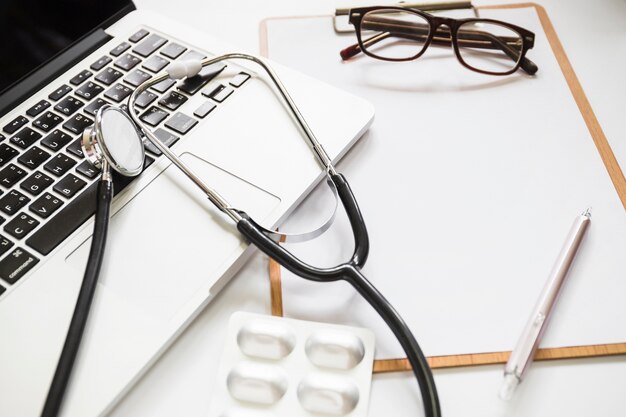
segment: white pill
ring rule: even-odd
[[[315,413],[319,413],[335,415],[344,415],[354,410],[359,400],[359,391],[355,384],[350,380],[336,375],[315,373],[308,376],[299,384],[297,394],[299,400],[302,407],[306,410]]]
[[[287,328],[286,326],[268,321],[256,320],[242,327],[237,335],[237,342],[239,347],[243,353],[249,356],[276,360],[281,359],[289,355],[292,351],[296,343],[296,339],[292,331]]]
[[[353,368],[361,362],[364,356],[365,350],[363,343],[360,338],[353,334],[337,331],[318,331],[309,337],[306,343],[305,348],[306,353],[312,363],[318,366],[322,367],[346,370]]]
[[[267,405],[275,403],[282,398],[286,391],[288,386],[287,375],[281,368],[273,365],[269,365],[246,362],[242,362],[232,369],[227,378],[227,387],[232,397],[241,401]]]

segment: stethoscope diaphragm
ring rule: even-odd
[[[106,105],[100,108],[96,114],[94,124],[83,132],[82,141],[82,147],[88,160],[98,169],[106,170],[107,165],[124,176],[133,177],[141,173],[144,163],[145,154],[141,135],[132,119],[120,108],[114,106]]]

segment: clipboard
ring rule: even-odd
[[[544,8],[534,3],[519,3],[521,4],[499,5],[477,7],[478,11],[494,9],[534,9],[568,87],[598,152],[603,164],[622,205],[626,210],[626,179],[600,126],[596,117],[550,20]],[[626,354],[626,343],[607,343],[603,344],[589,344],[551,348],[541,348],[537,351],[536,360],[549,360],[620,355]],[[432,369],[499,364],[506,363],[511,351],[495,351],[490,352],[429,356],[428,359]],[[270,258],[269,268],[272,314],[282,316],[284,312],[283,305],[283,293],[281,279],[281,267]],[[407,360],[402,358],[394,359],[376,359],[374,366],[374,373],[409,371],[410,366]],[[313,16],[302,16],[300,17],[288,17],[270,18],[263,21],[260,27],[261,55],[271,57],[268,41],[268,22],[275,20],[307,19]],[[321,18],[325,16],[314,16]]]

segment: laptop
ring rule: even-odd
[[[174,60],[233,52],[236,48],[165,17],[135,9],[130,0],[80,0],[51,2],[44,0],[5,0],[0,7],[3,64],[0,70],[0,342],[0,416],[39,416],[60,353],[86,264],[92,230],[98,172],[83,156],[78,140],[84,128],[90,125],[98,108],[106,103],[123,105],[133,89]],[[133,180],[117,176],[106,258],[79,356],[61,414],[79,417],[105,415],[206,305],[214,298],[255,250],[241,238],[234,224],[214,207],[157,149],[147,143],[144,173]],[[279,225],[324,175],[292,118],[258,68],[245,62],[230,62],[205,68],[197,78],[163,82],[138,99],[140,115],[186,164],[235,206],[242,209],[267,226]],[[365,101],[286,68],[272,64],[330,157],[338,161],[373,121],[373,107]]]

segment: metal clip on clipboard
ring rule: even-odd
[[[399,6],[411,8],[416,8],[425,11],[437,11],[454,10],[471,9],[477,19],[479,16],[478,10],[472,5],[470,1],[438,0],[440,1],[428,1],[413,3],[400,2],[389,6]],[[354,33],[354,28],[346,22],[342,25],[340,21],[339,17],[344,16],[348,16],[351,8],[337,8],[333,17],[333,23],[334,31],[339,34],[346,33]]]

